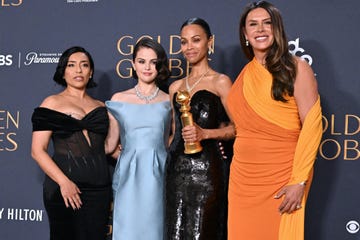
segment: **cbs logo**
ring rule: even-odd
[[[354,220],[349,221],[346,225],[346,229],[349,233],[354,234],[358,232],[360,227],[358,222]]]
[[[13,56],[11,55],[1,55],[0,53],[0,66],[8,66],[12,65],[13,62],[12,59]]]

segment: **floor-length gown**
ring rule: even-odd
[[[108,164],[104,148],[104,143],[108,130],[109,123],[106,107],[101,107],[95,108],[81,119],[77,119],[67,114],[43,107],[39,107],[34,110],[32,117],[33,131],[52,131],[52,137],[54,152],[52,158],[65,175],[77,185],[81,192],[80,196],[82,204],[80,209],[74,210],[70,207],[66,208],[63,198],[61,194],[59,185],[46,175],[43,190],[43,199],[50,225],[50,240],[104,240],[108,231],[108,225],[110,211],[111,197],[111,178]],[[86,139],[84,132],[86,132],[89,140]]]
[[[170,132],[171,107],[169,101],[146,104],[137,104],[115,101],[107,101],[106,106],[118,121],[120,129],[120,135],[122,151],[116,165],[113,180],[114,203],[113,220],[113,240],[163,240],[164,208],[164,196],[163,192],[164,176],[164,171],[167,154],[168,139]]]
[[[166,239],[171,240],[221,240],[226,239],[227,188],[228,172],[228,163],[223,157],[219,150],[218,141],[213,139],[201,141],[203,151],[195,154],[184,154],[184,142],[181,136],[181,131],[182,127],[180,118],[181,114],[179,110],[180,105],[175,101],[176,93],[173,100],[175,116],[175,135],[170,147],[169,157],[167,161],[166,176]],[[200,127],[210,129],[219,127],[221,123],[228,121],[226,114],[220,99],[218,96],[206,90],[200,90],[192,96],[190,105],[194,120]]]
[[[289,97],[287,102],[276,101],[271,97],[272,75],[254,58],[243,70],[233,85],[228,96],[227,105],[236,127],[236,139],[234,145],[234,156],[231,164],[229,186],[229,203],[228,234],[229,240],[247,239],[252,240],[304,240],[304,219],[307,195],[311,182],[312,170],[322,133],[320,99],[315,103],[308,113],[303,124],[301,124],[296,103],[294,97]],[[275,199],[274,197],[283,186],[297,184],[303,181],[307,181],[304,197],[301,204],[301,208],[290,214],[280,214],[278,209],[283,199]]]

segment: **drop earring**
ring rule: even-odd
[[[208,50],[208,55],[211,55],[212,52],[210,47]]]
[[[248,46],[249,46],[249,41],[246,39],[245,45]]]

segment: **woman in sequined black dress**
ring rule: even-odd
[[[32,156],[46,174],[43,189],[43,199],[50,225],[50,240],[106,240],[107,224],[109,219],[111,195],[111,179],[105,153],[105,140],[108,132],[109,120],[107,111],[103,103],[90,97],[86,92],[87,88],[95,85],[92,79],[94,71],[94,63],[89,53],[81,47],[72,47],[65,51],[60,58],[54,77],[55,82],[66,87],[61,93],[47,97],[34,111],[32,118],[33,127],[32,144]],[[51,139],[55,150],[51,157],[48,152],[48,146]]]
[[[186,78],[173,82],[169,89],[169,95],[172,100],[173,118],[173,135],[166,170],[166,214],[165,239],[172,240],[191,240],[195,239],[214,240],[226,239],[227,193],[228,171],[228,163],[224,156],[219,150],[219,141],[234,138],[235,131],[226,114],[225,100],[232,83],[228,77],[211,69],[208,63],[208,53],[213,45],[213,38],[209,26],[203,19],[194,18],[186,21],[181,28],[181,49],[186,59],[191,65],[191,73]],[[190,105],[195,125],[182,127],[180,117],[179,104],[175,101],[178,90],[186,90],[190,93],[191,99]],[[203,148],[202,152],[194,154],[184,154],[184,141],[200,141]]]

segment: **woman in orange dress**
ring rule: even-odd
[[[239,28],[241,45],[250,62],[245,66],[232,87],[228,96],[227,104],[231,117],[235,124],[237,134],[234,146],[234,154],[230,171],[229,194],[228,232],[228,240],[299,240],[304,238],[304,226],[305,204],[311,181],[313,166],[322,134],[321,111],[320,100],[313,71],[307,62],[290,54],[280,13],[273,5],[265,1],[261,1],[247,6],[241,18]]]

